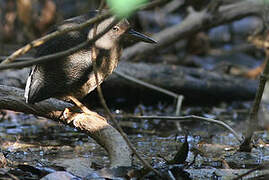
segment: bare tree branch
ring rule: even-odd
[[[0,64],[6,64],[11,62],[17,58],[18,57],[26,53],[31,49],[34,47],[40,46],[42,44],[51,39],[63,34],[67,33],[67,32],[79,30],[84,28],[88,26],[97,22],[99,22],[109,17],[112,14],[109,12],[107,12],[103,14],[90,19],[83,23],[79,25],[72,27],[67,27],[61,30],[56,31],[40,38],[36,40],[35,40],[30,43],[19,49],[13,53],[6,59]]]
[[[244,1],[242,2],[236,3],[229,5],[225,5],[220,7],[218,12],[213,14],[209,13],[206,9],[199,12],[192,11],[180,24],[167,28],[156,34],[152,37],[159,43],[152,45],[153,44],[138,43],[135,45],[126,49],[121,56],[121,60],[129,60],[133,59],[136,55],[144,55],[142,56],[153,54],[157,52],[161,49],[168,47],[172,44],[184,38],[203,30],[210,28],[233,21],[249,16],[261,16],[263,5],[260,1],[255,1],[248,2]]]
[[[96,142],[104,147],[108,153],[110,158],[110,167],[127,166],[131,166],[132,160],[131,156],[131,152],[125,142],[116,129],[115,129],[105,121],[100,120],[83,113],[73,113],[69,114],[67,119],[63,118],[62,113],[65,108],[73,106],[72,104],[52,98],[33,105],[27,104],[23,96],[24,91],[18,88],[0,85],[0,109],[4,109],[13,110],[19,112],[28,113],[48,118],[72,126],[85,133],[92,137]]]
[[[146,55],[150,54],[170,45],[187,36],[198,32],[204,29],[217,26],[223,24],[245,17],[253,15],[256,16],[260,16],[261,10],[264,5],[258,2],[257,3],[253,2],[241,2],[229,5],[221,6],[220,10],[214,18],[212,15],[205,10],[200,12],[194,12],[189,15],[183,22],[178,25],[168,28],[154,35],[153,38],[159,42],[153,46],[152,44],[138,43],[130,48],[126,48],[121,56],[121,60],[129,60],[133,58],[138,55]],[[0,65],[0,70],[12,68],[19,68],[33,65],[34,64],[41,63],[51,59],[67,55],[83,47],[86,43],[78,46],[80,47],[70,49],[70,51],[65,51],[58,53],[46,56],[40,57],[35,60],[31,60],[30,62],[22,62],[15,64],[5,65],[9,57],[1,63],[4,65]],[[22,49],[18,55],[13,54],[15,58],[21,55]],[[94,38],[91,42],[97,40]],[[41,44],[37,44],[33,47],[40,45]],[[57,35],[53,35],[54,38]],[[93,22],[93,19],[90,20]],[[71,30],[65,31],[67,32]],[[30,49],[26,49],[27,51]],[[42,37],[45,38],[46,36]]]
[[[233,133],[236,139],[240,142],[244,141],[243,140],[243,138],[234,130],[227,124],[219,120],[217,120],[210,118],[202,117],[193,115],[185,116],[130,116],[124,115],[126,116],[118,116],[122,118],[135,119],[143,119],[152,120],[157,119],[166,120],[181,121],[179,122],[187,121],[191,121],[195,120],[202,121],[200,120],[205,121],[213,123],[220,125],[228,130],[232,133]]]
[[[44,56],[31,60],[20,62],[9,64],[6,63],[0,64],[0,70],[8,69],[13,68],[20,68],[30,66],[32,65],[41,63],[46,62],[53,59],[58,58],[69,55],[75,52],[84,47],[93,43],[111,29],[117,22],[116,21],[112,23],[102,31],[96,35],[96,36],[91,39],[87,40],[84,42],[76,46],[65,51],[62,51],[57,53]]]
[[[17,50],[5,59],[1,64],[5,64],[10,63],[16,59],[18,57],[26,53],[33,48],[41,45],[47,41],[63,34],[67,33],[71,31],[76,31],[82,29],[91,25],[95,23],[101,22],[103,20],[111,16],[111,12],[109,11],[90,19],[83,23],[82,23],[79,25],[71,27],[67,27],[63,29],[59,30],[56,31],[40,38],[35,40],[21,48]],[[165,3],[169,1],[167,0],[157,0],[155,1],[147,4],[140,7],[139,9],[142,10],[150,9],[157,6]],[[94,38],[93,42],[100,38],[99,34]]]

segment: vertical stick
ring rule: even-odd
[[[260,77],[259,82],[259,86],[250,112],[248,121],[248,125],[246,135],[244,142],[240,145],[240,151],[249,152],[251,151],[251,147],[250,142],[251,144],[251,139],[255,130],[257,130],[258,116],[258,112],[260,105],[266,82],[269,76],[269,66],[268,62],[269,56],[269,52],[266,48],[265,66],[264,70]]]
[[[143,164],[143,165],[151,170],[157,175],[161,178],[161,174],[155,169],[145,160],[139,155],[135,148],[132,144],[123,130],[118,124],[116,120],[110,111],[103,96],[102,90],[98,82],[98,75],[96,63],[97,57],[96,48],[94,44],[93,44],[91,49],[93,68],[97,85],[97,90],[101,103],[110,119],[123,138],[126,142],[128,146],[136,156]],[[103,8],[104,4],[104,0],[102,0],[99,7],[99,13]],[[93,38],[96,34],[97,28],[98,23],[94,25]]]

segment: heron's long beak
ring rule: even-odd
[[[127,34],[137,41],[141,41],[149,43],[157,43],[155,40],[147,36],[132,29],[130,29]]]

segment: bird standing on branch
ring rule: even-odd
[[[89,45],[74,53],[64,57],[33,66],[33,67],[28,78],[25,90],[25,98],[27,103],[33,104],[52,97],[68,101],[81,100],[90,92],[95,89],[97,85],[93,67],[93,60],[91,51],[93,46]],[[142,34],[137,32],[130,28],[130,25],[126,19],[123,19],[105,34],[95,42],[96,52],[96,64],[98,83],[101,84],[113,71],[116,67],[122,51],[122,40],[132,37],[137,40],[155,44],[154,40]],[[37,49],[36,57],[47,55],[63,51],[78,45],[88,39],[93,38],[94,30],[93,26],[77,31],[72,31],[57,37],[46,42]],[[97,14],[97,12],[91,12],[87,14],[66,20],[53,31],[75,26],[84,22]],[[96,34],[103,31],[116,17],[111,17],[99,23],[96,29]],[[126,36],[128,35],[128,38],[122,38]]]

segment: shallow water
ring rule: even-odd
[[[22,164],[41,169],[47,173],[58,170],[66,170],[77,173],[77,175],[85,176],[91,171],[85,171],[85,167],[93,171],[109,165],[109,158],[103,148],[86,135],[74,129],[48,119],[40,118],[10,111],[3,111],[0,123],[1,145],[2,152],[6,158],[12,162],[12,165],[8,167],[10,171]],[[199,177],[204,173],[204,177],[211,176],[205,172],[209,169],[224,170],[223,160],[227,164],[231,170],[236,169],[247,169],[255,167],[260,164],[269,161],[269,149],[266,143],[269,141],[268,131],[256,132],[255,139],[258,145],[251,153],[236,152],[239,143],[231,133],[218,125],[206,122],[193,121],[181,123],[182,129],[188,132],[188,141],[190,149],[186,161],[189,163],[193,162],[196,155],[195,162],[185,170],[189,173],[192,178]],[[169,160],[173,159],[180,146],[184,141],[185,135],[182,131],[178,131],[174,121],[160,120],[121,120],[120,124],[128,135],[130,139],[141,155],[157,167],[162,166]],[[240,134],[244,128],[248,112],[246,108],[250,103],[237,103],[229,105],[223,104],[213,107],[186,107],[182,109],[182,115],[197,115],[222,120],[234,128]],[[174,105],[158,103],[160,104],[153,106],[138,105],[127,113],[138,114],[142,112],[145,115],[168,115],[173,113],[174,109]],[[126,111],[115,107],[113,113],[120,115],[126,113]],[[69,168],[79,161],[79,166],[84,163],[84,168],[80,167],[75,170]],[[135,157],[134,164],[138,168],[141,164]],[[29,176],[18,174],[21,179],[27,179]],[[41,175],[30,173],[34,176],[42,177]],[[265,143],[260,146],[258,140]],[[23,167],[20,171],[27,172]],[[202,171],[195,171],[198,169]]]

